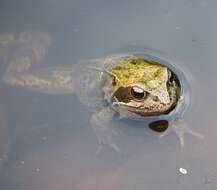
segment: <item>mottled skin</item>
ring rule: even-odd
[[[128,60],[127,60],[112,69],[113,81],[114,86],[113,88],[113,92],[117,99],[120,106],[124,106],[128,110],[138,114],[142,116],[154,116],[169,113],[176,105],[180,97],[180,87],[177,80],[169,80],[176,75],[166,67],[156,63],[140,58],[133,58]],[[134,87],[138,88],[146,93],[145,97],[141,98],[137,98],[133,96],[132,89]]]
[[[90,122],[97,135],[100,145],[106,144],[118,151],[120,150],[113,141],[112,138],[114,131],[109,123],[115,113],[119,113],[120,118],[142,119],[152,122],[166,116],[169,121],[170,126],[166,133],[172,129],[178,134],[181,144],[184,145],[183,134],[186,132],[199,136],[199,134],[195,133],[183,125],[177,117],[173,119],[172,114],[177,112],[177,107],[183,100],[180,83],[175,73],[167,67],[157,62],[133,55],[114,55],[99,59],[87,60],[69,67],[64,66],[56,68],[51,67],[49,68],[37,67],[41,62],[50,43],[51,39],[47,33],[35,33],[25,32],[19,34],[0,37],[0,49],[1,57],[4,57],[4,61],[7,65],[3,78],[4,82],[12,86],[21,87],[43,93],[56,94],[65,94],[67,93],[76,94],[82,103],[88,107],[93,113]]]

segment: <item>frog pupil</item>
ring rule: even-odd
[[[146,95],[146,93],[143,89],[136,86],[134,86],[133,88],[132,86],[131,92],[132,96],[138,99],[143,99]]]

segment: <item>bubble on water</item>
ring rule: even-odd
[[[187,173],[187,170],[184,168],[179,168],[179,172],[184,175],[188,174]]]
[[[180,26],[176,26],[175,28],[176,30],[180,30],[182,28]]]
[[[19,162],[23,165],[26,163],[23,161]]]

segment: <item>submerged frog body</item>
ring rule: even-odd
[[[6,60],[8,65],[3,77],[4,82],[13,86],[18,86],[40,92],[54,94],[63,94],[67,93],[76,94],[80,101],[89,108],[93,113],[90,122],[97,135],[100,145],[106,144],[118,151],[119,149],[112,139],[113,129],[109,127],[109,123],[112,119],[114,114],[118,113],[120,118],[138,119],[143,121],[153,129],[161,129],[162,125],[167,129],[163,135],[168,134],[172,129],[176,132],[182,145],[184,145],[183,134],[187,132],[200,137],[200,135],[187,128],[183,120],[183,114],[187,106],[188,93],[185,84],[186,82],[183,74],[172,65],[149,54],[124,54],[112,55],[104,58],[81,61],[81,63],[70,67],[66,66],[55,68],[36,68],[41,61],[50,42],[50,38],[48,34],[44,33],[23,33],[17,36],[9,38],[8,42],[4,40],[0,44],[4,45],[8,56]],[[24,34],[28,36],[24,41],[20,39]]]

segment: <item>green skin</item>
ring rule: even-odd
[[[169,113],[176,105],[180,97],[180,87],[178,81],[172,80],[169,83],[169,79],[172,78],[172,72],[166,67],[156,63],[140,58],[131,58],[121,63],[117,66],[112,69],[113,80],[115,85],[113,87],[113,92],[116,97],[120,105],[124,107],[128,110],[132,112],[136,113],[142,116],[154,116]],[[141,98],[137,98],[133,96],[132,89],[134,86],[140,89],[146,93],[145,97]]]
[[[56,94],[76,94],[82,103],[91,108],[93,114],[90,121],[92,126],[96,132],[100,145],[107,144],[117,151],[120,150],[112,140],[113,129],[108,126],[115,112],[119,112],[121,118],[147,118],[150,116],[158,116],[168,114],[173,111],[181,99],[180,92],[180,85],[174,73],[167,67],[154,62],[133,56],[112,56],[100,59],[90,60],[84,61],[86,64],[80,64],[69,67],[67,66],[58,67],[42,68],[40,64],[51,41],[50,37],[47,33],[37,32],[23,32],[15,35],[11,34],[0,36],[0,55],[3,61],[7,66],[5,73],[3,75],[3,81],[9,85],[24,88],[43,93]],[[188,132],[194,135],[200,136],[186,127],[180,127],[180,122],[171,120],[170,124],[177,134],[182,145],[184,145],[183,134]],[[145,94],[145,96],[138,98],[136,94],[131,91],[135,88]],[[167,130],[166,134],[171,130]]]

